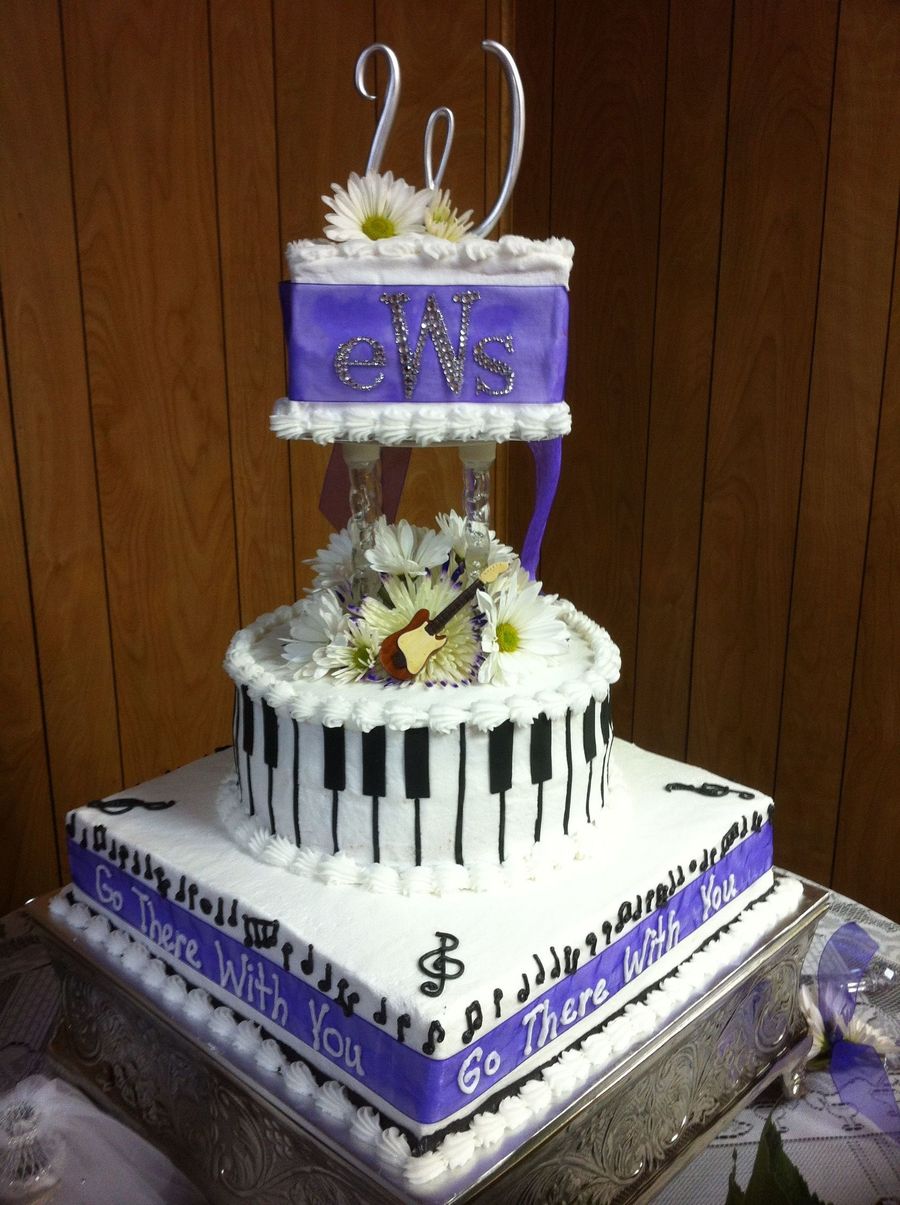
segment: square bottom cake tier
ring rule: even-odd
[[[770,798],[617,741],[615,763],[621,801],[595,853],[524,874],[520,883],[507,870],[499,892],[485,875],[476,891],[383,893],[341,879],[339,865],[324,879],[262,862],[233,842],[216,806],[232,757],[225,751],[70,814],[67,823],[73,887],[54,900],[54,912],[107,948],[121,969],[174,1016],[185,1016],[254,1061],[263,1077],[279,1076],[287,1093],[343,1124],[348,1147],[368,1150],[412,1188],[465,1165],[481,1150],[525,1128],[641,1036],[654,1033],[700,986],[714,984],[777,921],[796,907],[802,888],[793,880],[774,881]]]

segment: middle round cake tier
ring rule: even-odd
[[[536,669],[524,685],[349,683],[299,677],[281,653],[298,606],[281,608],[235,634],[224,664],[236,687],[234,715],[234,776],[222,787],[220,811],[233,839],[262,861],[338,883],[359,883],[380,890],[445,890],[491,888],[498,877],[529,877],[581,853],[602,837],[604,816],[613,805],[610,768],[613,733],[609,693],[620,669],[620,653],[606,632],[566,602],[559,611],[570,632],[566,652]]]

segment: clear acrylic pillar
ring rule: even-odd
[[[354,601],[360,601],[364,596],[376,594],[380,587],[380,578],[367,562],[365,552],[374,546],[376,524],[382,512],[380,444],[367,442],[344,442],[341,447],[350,478],[350,520],[348,526],[353,546],[353,563],[352,592]]]
[[[492,442],[472,442],[459,445],[458,449],[464,472],[464,485],[463,504],[468,547],[467,566],[473,577],[488,564],[490,544],[490,503],[491,471],[496,455],[496,444]]]

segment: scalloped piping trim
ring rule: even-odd
[[[309,439],[322,446],[340,440],[395,445],[408,442],[421,446],[435,445],[447,442],[487,441],[541,441],[563,436],[571,430],[571,413],[566,401],[543,404],[432,403],[416,405],[377,403],[318,403],[282,398],[276,403],[269,425],[276,436],[285,439]]]
[[[562,284],[566,284],[572,266],[574,246],[570,240],[561,238],[537,240],[515,235],[505,235],[498,239],[467,238],[456,242],[421,233],[381,240],[358,239],[338,242],[324,238],[291,241],[286,247],[285,256],[291,277],[302,283],[310,277],[303,270],[320,267],[333,272],[333,279],[341,278],[341,269],[345,267],[365,270],[366,262],[395,266],[399,273],[408,265],[427,270],[459,269],[469,274],[490,276],[510,274],[551,273]]]
[[[428,865],[394,867],[384,863],[362,864],[344,853],[333,854],[298,847],[286,837],[274,835],[268,830],[254,823],[242,809],[236,776],[232,773],[220,785],[216,799],[216,809],[228,836],[239,849],[261,863],[330,885],[359,887],[376,894],[411,896],[427,894],[442,897],[465,891],[484,892],[502,891],[549,878],[576,861],[589,859],[608,847],[608,839],[597,825],[551,842],[535,845],[527,856],[501,865],[484,863],[461,865],[451,862]],[[608,806],[627,806],[628,792],[613,755],[610,765],[610,798]]]
[[[375,1156],[385,1172],[401,1178],[413,1191],[469,1164],[479,1155],[545,1115],[551,1103],[565,1104],[577,1089],[637,1042],[651,1038],[667,1018],[720,970],[747,952],[763,934],[797,906],[804,890],[800,881],[786,876],[777,881],[773,889],[747,908],[641,999],[630,1003],[610,1021],[563,1052],[499,1102],[496,1112],[485,1110],[474,1115],[466,1128],[449,1132],[435,1150],[414,1156],[398,1126],[383,1127],[379,1112],[370,1106],[357,1107],[348,1099],[345,1087],[332,1079],[319,1085],[303,1060],[288,1062],[275,1039],[263,1038],[258,1024],[238,1018],[227,1005],[214,1008],[205,989],[190,986],[177,972],[166,974],[167,963],[151,954],[146,946],[79,902],[70,903],[61,892],[50,901],[50,913],[84,935],[141,980],[143,987],[155,990],[172,1009],[182,1011],[194,1022],[205,1022],[211,1033],[255,1060],[259,1068],[281,1076],[290,1095],[311,1101],[314,1110],[343,1125],[355,1145]]]
[[[285,679],[260,665],[253,653],[254,645],[275,627],[288,624],[301,611],[303,599],[265,615],[235,634],[225,656],[224,669],[238,686],[246,685],[252,700],[263,699],[274,708],[284,707],[295,720],[367,732],[382,724],[397,730],[426,726],[438,733],[454,732],[462,722],[485,732],[510,719],[517,727],[529,726],[542,711],[551,720],[563,719],[568,710],[580,715],[593,699],[605,699],[610,686],[618,680],[621,664],[620,652],[606,632],[566,600],[558,600],[559,613],[573,631],[588,644],[592,663],[582,674],[551,689],[539,690],[530,695],[518,694],[514,688],[478,684],[453,691],[423,689],[411,706],[408,686],[346,685],[330,681]]]

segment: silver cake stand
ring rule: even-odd
[[[49,1055],[58,1072],[159,1147],[192,1179],[211,1202],[262,1205],[371,1205],[415,1201],[435,1205],[473,1201],[553,1205],[646,1201],[758,1093],[780,1077],[789,1095],[802,1091],[802,1065],[809,1042],[797,999],[802,964],[816,925],[828,906],[828,893],[807,885],[798,908],[718,981],[592,1083],[576,1091],[556,1115],[494,1149],[452,1181],[412,1191],[341,1142],[341,1128],[316,1115],[303,1117],[280,1092],[280,1081],[242,1063],[164,1015],[154,1003],[111,972],[105,955],[50,914],[46,896],[28,908],[48,944],[61,981],[62,1012]]]

